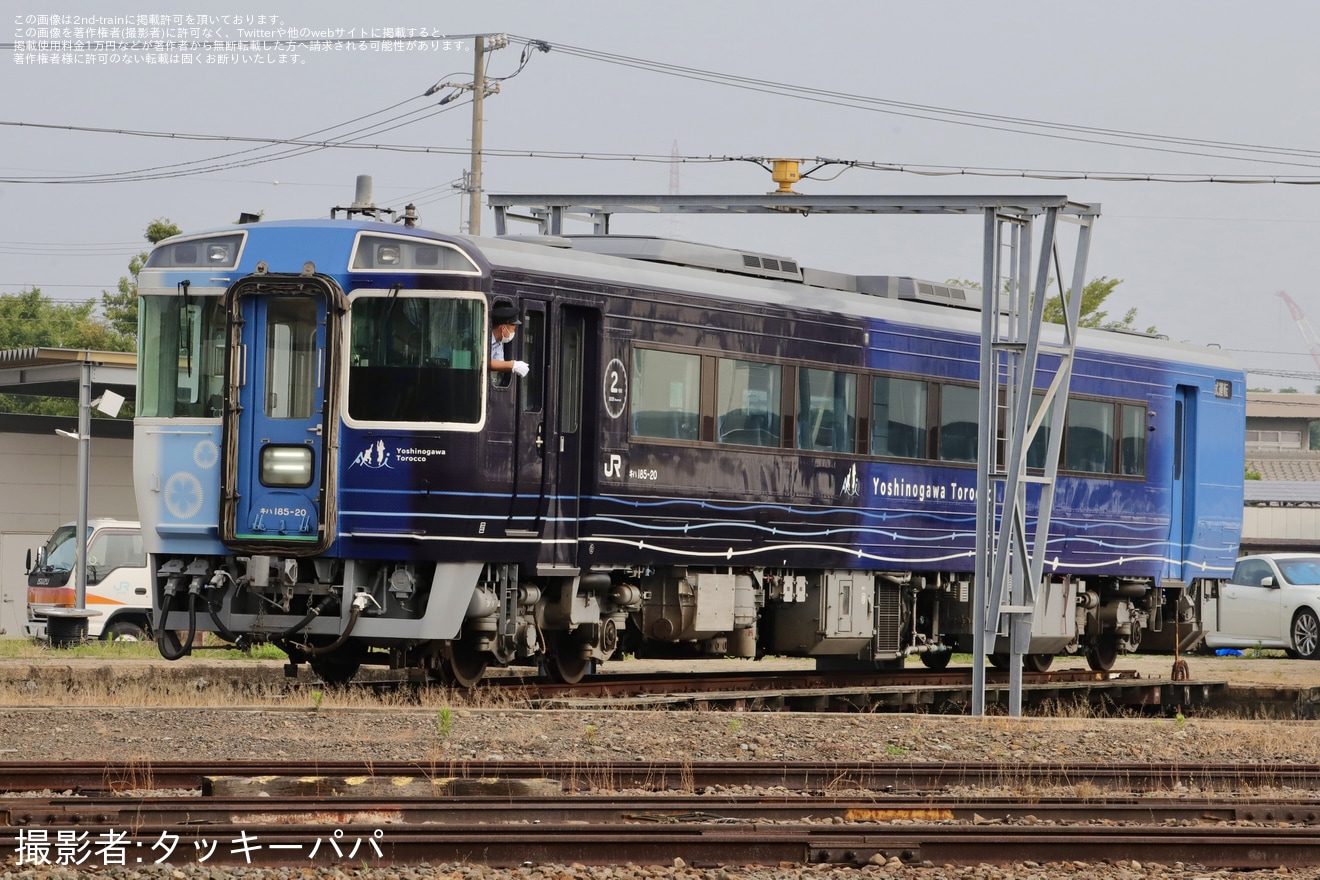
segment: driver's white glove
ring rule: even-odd
[[[526,362],[520,361],[513,361],[512,372],[521,377],[525,376],[529,371],[529,366]]]

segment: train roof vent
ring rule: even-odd
[[[906,276],[857,276],[857,287],[860,292],[877,296],[979,310],[982,305],[981,291],[963,287],[927,281]]]
[[[802,281],[802,273],[796,260],[769,255],[682,241],[645,236],[605,235],[573,235],[566,237],[572,240],[574,249],[605,255],[781,280]]]

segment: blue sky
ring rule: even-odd
[[[355,175],[373,175],[377,203],[395,208],[414,199],[427,227],[458,232],[467,214],[453,187],[467,167],[472,114],[464,92],[442,108],[436,103],[452,89],[421,97],[433,84],[470,81],[472,33],[508,33],[515,39],[490,59],[491,76],[515,74],[526,38],[549,43],[486,102],[484,183],[488,192],[667,193],[675,183],[671,151],[686,157],[823,157],[924,171],[996,169],[1001,176],[946,176],[831,166],[796,187],[808,194],[1054,193],[1102,205],[1087,275],[1122,278],[1109,311],[1138,307],[1138,321],[1176,339],[1234,349],[1255,386],[1315,390],[1320,371],[1277,291],[1286,291],[1320,323],[1320,249],[1314,247],[1320,192],[1305,182],[1320,181],[1319,71],[1308,43],[1320,26],[1320,7],[1304,2],[1116,2],[1098,6],[1049,2],[691,2],[393,2],[368,6],[343,2],[198,5],[164,39],[178,41],[178,27],[212,28],[216,36],[238,41],[240,28],[429,36],[407,48],[311,51],[225,51],[173,46],[117,52],[136,61],[113,61],[88,28],[119,27],[119,42],[151,8],[65,7],[62,16],[128,16],[117,25],[73,20],[58,27],[81,28],[82,48],[26,50],[51,10],[34,0],[7,13],[0,144],[0,292],[35,284],[59,299],[85,298],[114,287],[149,220],[165,216],[189,231],[230,223],[244,210],[274,219],[321,215],[352,200]],[[979,276],[981,229],[975,219],[684,217],[618,219],[615,231],[663,234],[781,254],[824,269],[946,279]],[[752,163],[685,161],[677,166],[677,187],[684,193],[759,193],[772,188],[768,173]],[[374,147],[292,150],[263,142],[304,136]],[[122,130],[251,139],[199,141],[113,133]],[[1087,179],[1039,180],[1037,172],[1084,174]],[[528,157],[554,151],[592,155],[595,159]],[[73,183],[83,175],[107,175],[108,182]],[[286,158],[247,165],[278,151]]]

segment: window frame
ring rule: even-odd
[[[463,433],[481,432],[486,426],[490,390],[489,369],[490,338],[489,309],[486,296],[482,292],[463,290],[402,288],[397,291],[368,287],[356,289],[348,293],[348,305],[341,322],[341,345],[345,355],[340,377],[341,418],[346,426],[371,430],[437,431]],[[384,299],[394,295],[401,299],[449,299],[475,302],[479,308],[477,325],[478,339],[474,355],[480,362],[474,371],[477,383],[477,420],[471,422],[370,419],[353,416],[350,410],[350,395],[354,364],[352,342],[353,312],[358,303],[368,300]]]
[[[629,388],[627,434],[630,443],[655,443],[685,446],[712,446],[742,453],[775,452],[821,457],[825,456],[919,466],[975,468],[978,458],[940,459],[944,441],[943,408],[952,387],[979,397],[978,382],[890,370],[856,369],[843,366],[784,358],[760,357],[750,353],[629,341],[629,361],[633,368]],[[1139,473],[1123,474],[1124,417],[1130,406],[1149,422],[1150,402],[1135,398],[1071,394],[1060,444],[1058,473],[1073,478],[1145,482],[1149,475],[1149,444],[1141,451]],[[654,351],[684,355],[698,359],[699,408],[695,437],[656,437],[633,432],[637,353]],[[719,423],[719,369],[723,361],[765,365],[780,370],[780,446],[722,442],[717,435]],[[798,410],[798,393],[804,369],[852,376],[853,434],[849,451],[835,451],[801,448],[797,443],[802,414]],[[911,383],[924,391],[924,442],[918,442],[919,451],[910,457],[872,451],[873,397],[878,381]],[[1109,470],[1085,471],[1066,468],[1068,432],[1077,401],[1091,402],[1107,406],[1113,424],[1109,449]],[[1037,443],[1048,443],[1049,432],[1058,428],[1046,421],[1037,437]],[[1038,408],[1045,389],[1032,389],[1033,413]],[[1001,460],[1005,449],[1002,434],[995,439]],[[1039,474],[1045,470],[1044,465],[1028,464],[1028,471]],[[1006,389],[1000,385],[998,407],[1003,410]],[[979,411],[974,451],[979,454]]]

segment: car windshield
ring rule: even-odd
[[[1291,584],[1307,586],[1314,585],[1320,585],[1320,556],[1286,560],[1276,560],[1283,577]]]

